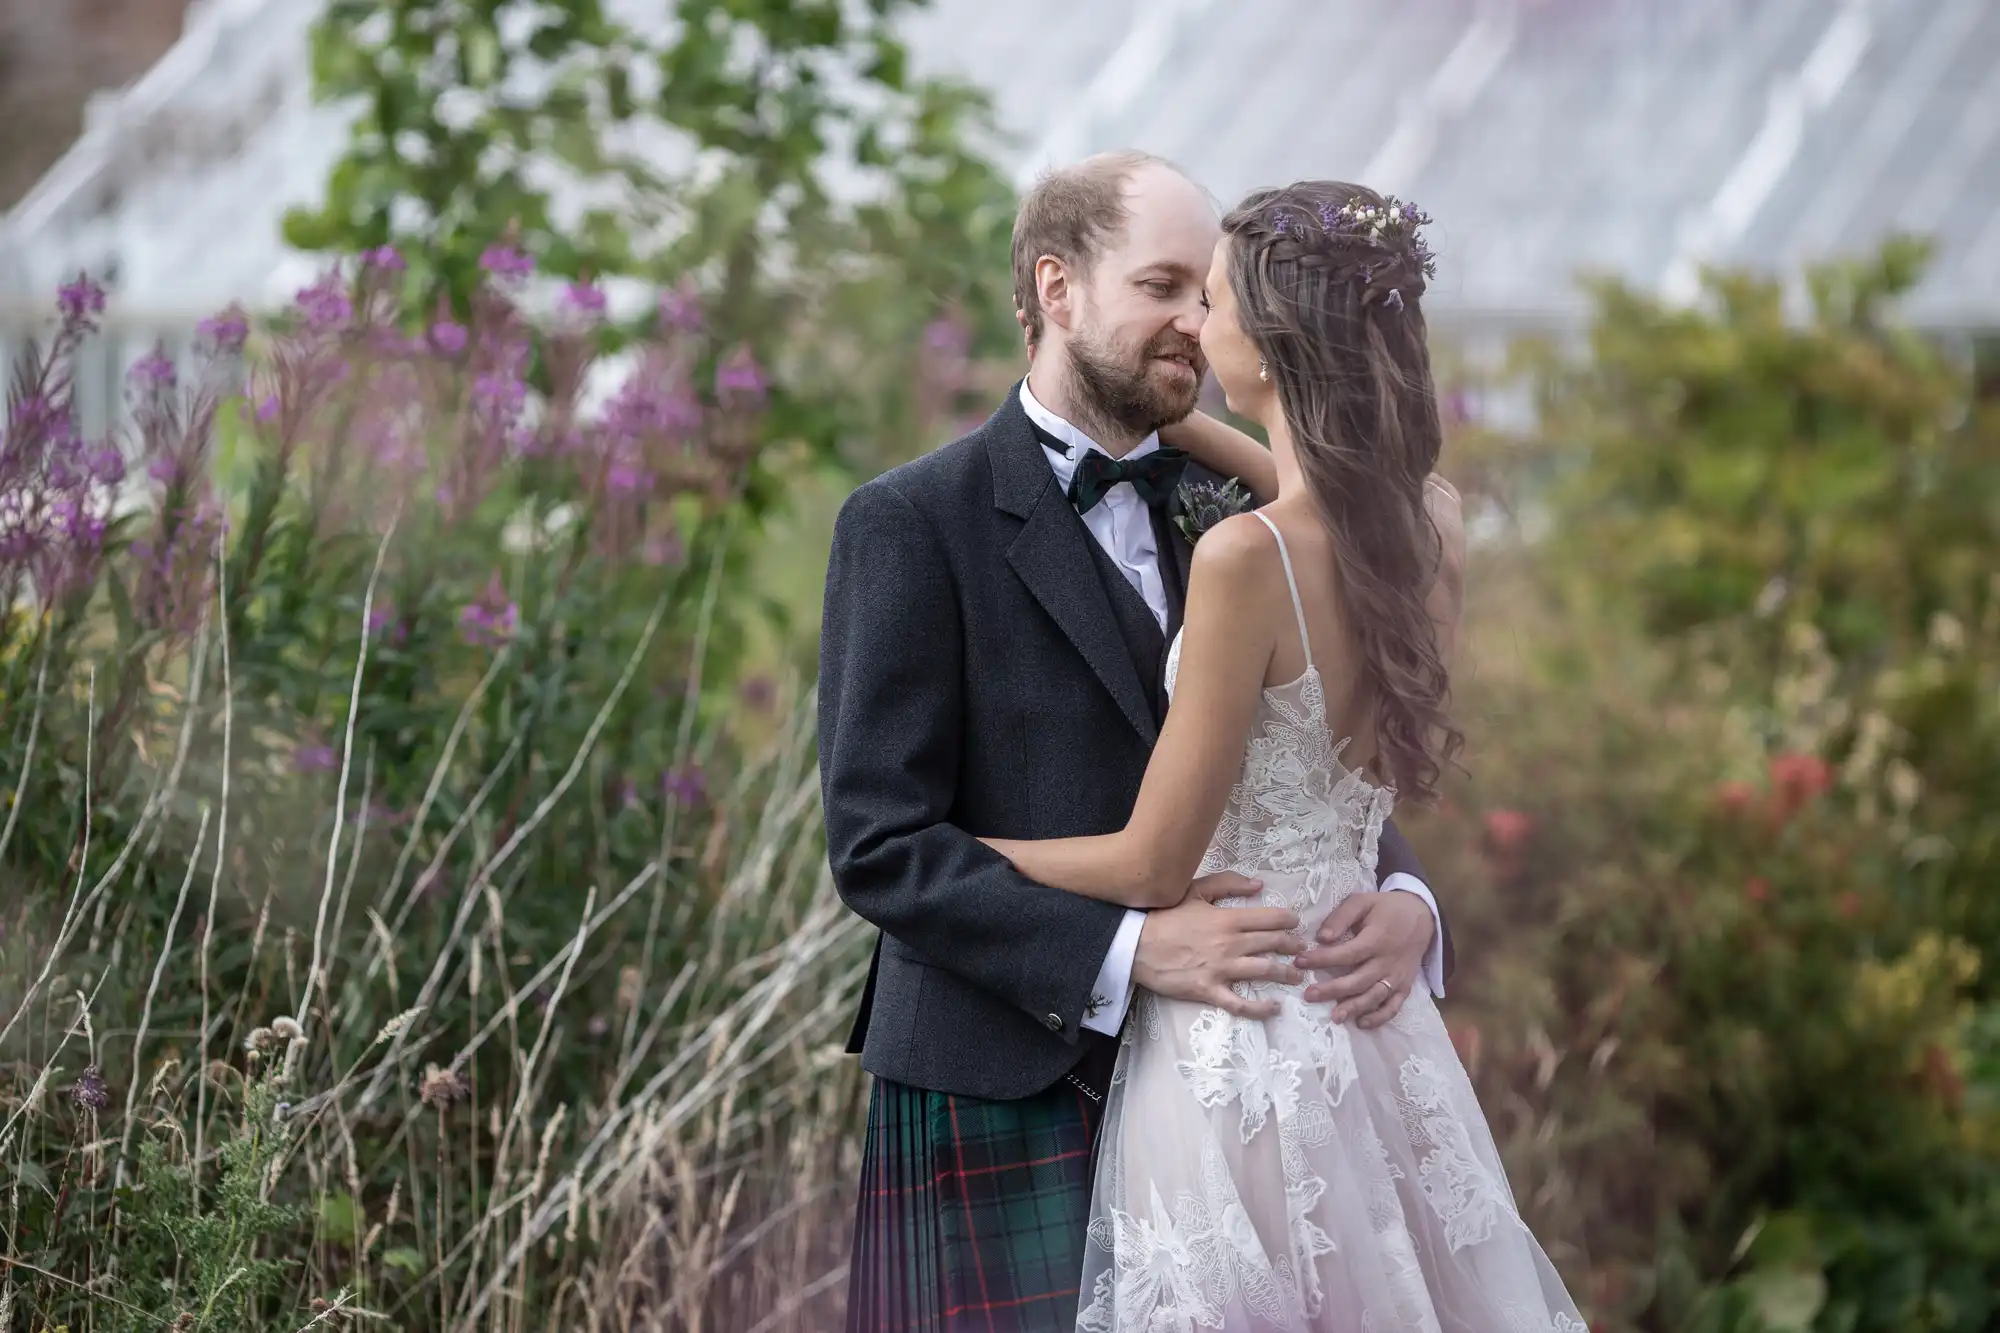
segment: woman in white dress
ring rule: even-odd
[[[1451,599],[1436,579],[1447,552],[1425,500],[1441,437],[1420,301],[1433,265],[1417,209],[1350,184],[1311,182],[1253,195],[1227,217],[1210,273],[1203,350],[1233,409],[1268,430],[1277,498],[1204,532],[1195,548],[1183,630],[1169,654],[1170,709],[1128,827],[1109,836],[1030,842],[991,840],[1024,873],[1049,885],[1143,909],[1172,905],[1197,875],[1229,869],[1262,881],[1261,895],[1224,904],[1291,908],[1307,939],[1344,898],[1373,889],[1377,836],[1397,794],[1428,799],[1459,738],[1445,714]],[[1079,1330],[1327,1330],[1342,1333],[1582,1333],[1585,1327],[1554,1268],[1522,1223],[1474,1092],[1423,986],[1382,1026],[1336,1023],[1299,972],[1278,959],[1236,986],[1255,1016],[1142,994],[1128,1022],[1100,1136]]]

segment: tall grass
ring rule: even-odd
[[[0,629],[0,755],[8,808],[0,846],[0,1330],[574,1329],[820,1328],[838,1312],[861,1081],[838,1045],[866,964],[866,939],[825,882],[809,685],[735,680],[739,495],[766,383],[745,355],[669,340],[596,416],[583,407],[589,328],[533,338],[504,293],[485,292],[468,331],[443,315],[413,342],[397,329],[393,255],[370,256],[352,284],[316,284],[236,399],[218,377],[181,396],[170,366],[145,370],[138,506],[113,512],[123,473],[68,433],[64,373],[98,300],[86,286],[67,289],[56,355],[29,365],[0,442],[0,560],[16,609]],[[216,340],[240,348],[248,328],[231,316]],[[689,378],[707,364],[717,388],[699,400]]]

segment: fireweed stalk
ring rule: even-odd
[[[324,1322],[348,1304],[460,1321],[535,1284],[541,1254],[582,1254],[610,1227],[644,1235],[649,1160],[728,1163],[735,1199],[747,1153],[776,1153],[755,1191],[816,1227],[834,1201],[825,1172],[800,1176],[785,1106],[819,1137],[853,1116],[853,1080],[826,1081],[816,1054],[858,980],[859,938],[819,874],[809,695],[794,699],[769,756],[736,762],[700,709],[737,501],[765,432],[771,377],[746,348],[710,346],[697,294],[684,284],[650,311],[621,375],[600,358],[611,303],[594,283],[573,283],[532,318],[529,262],[504,246],[487,257],[488,281],[462,310],[413,306],[395,252],[375,251],[312,284],[268,323],[231,309],[204,323],[186,363],[156,347],[129,372],[127,426],[102,440],[77,432],[69,372],[105,307],[87,280],[64,287],[48,348],[21,363],[0,449],[0,574],[13,612],[0,626],[0,793],[7,795],[6,874],[61,917],[36,982],[4,1000],[0,1039],[39,1088],[8,1121],[12,1151],[49,1152],[48,1088],[77,1133],[50,1161],[63,1198],[53,1213],[17,1189],[0,1208],[0,1253],[37,1256],[31,1309],[75,1320],[89,1285],[136,1319],[170,1292],[160,1323],[222,1329]],[[70,1000],[144,1006],[117,1016],[119,1042],[62,1060]],[[542,1290],[615,1303],[625,1269],[597,1274],[569,1258]],[[825,1282],[818,1241],[789,1248],[767,1291]],[[725,1277],[720,1256],[682,1284],[676,1302]],[[430,1064],[464,1085],[463,1102],[418,1076]],[[0,953],[25,936],[0,918]]]

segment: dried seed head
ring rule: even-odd
[[[173,1333],[192,1333],[196,1326],[196,1316],[190,1312],[183,1312],[177,1316],[172,1325]]]
[[[282,1041],[290,1041],[303,1036],[302,1026],[293,1018],[288,1016],[279,1016],[271,1021],[270,1030],[273,1036]]]
[[[432,1064],[427,1067],[420,1084],[420,1101],[427,1105],[442,1109],[469,1095],[470,1089],[463,1077],[455,1071]]]
[[[245,1051],[253,1057],[260,1057],[276,1045],[276,1036],[272,1028],[260,1026],[252,1030],[245,1042]]]
[[[287,1046],[281,1077],[282,1081],[289,1083],[296,1077],[298,1068],[308,1043],[304,1036],[294,1036]]]
[[[399,1037],[422,1011],[422,1007],[418,1006],[407,1010],[391,1019],[377,1034],[374,1044],[379,1045]]]

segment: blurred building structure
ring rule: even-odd
[[[2000,2],[1984,0],[939,0],[906,21],[918,71],[964,78],[990,90],[1006,138],[995,149],[1024,182],[1043,166],[1114,146],[1139,146],[1176,160],[1227,205],[1252,187],[1316,175],[1353,179],[1417,200],[1434,216],[1443,269],[1428,301],[1435,326],[1483,343],[1529,328],[1575,328],[1585,310],[1576,275],[1604,271],[1683,296],[1706,261],[1795,273],[1804,262],[1866,250],[1895,229],[1933,235],[1941,253],[1906,312],[1919,324],[1960,337],[2000,328]],[[278,221],[286,207],[315,202],[351,124],[351,112],[310,102],[307,43],[320,0],[194,0],[180,42],[133,86],[94,107],[83,136],[0,223],[0,338],[43,306],[61,276],[86,268],[113,278],[117,314],[105,374],[160,335],[179,340],[200,316],[232,299],[265,304],[287,298],[314,265],[283,248]]]

